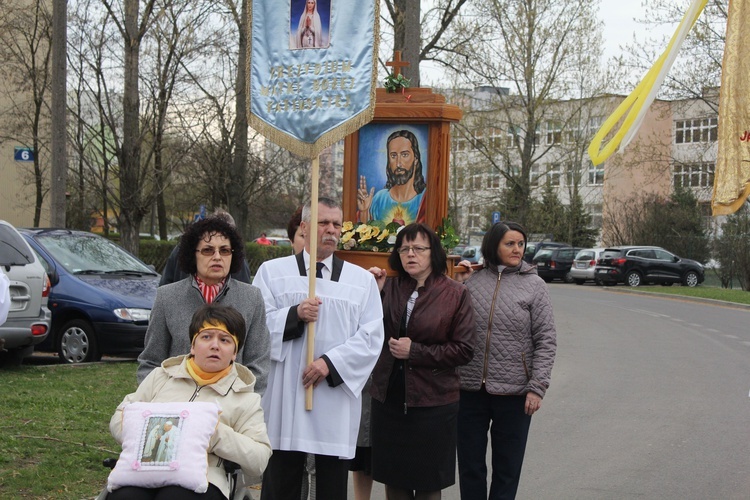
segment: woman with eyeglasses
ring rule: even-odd
[[[189,327],[192,314],[204,304],[217,303],[232,307],[241,313],[246,323],[246,340],[241,351],[237,353],[236,361],[250,369],[256,378],[255,391],[262,395],[266,387],[270,361],[270,337],[266,324],[264,301],[258,288],[234,279],[229,275],[240,269],[244,259],[244,251],[241,237],[234,227],[221,218],[211,217],[192,223],[181,236],[178,262],[181,269],[189,276],[183,280],[158,288],[154,305],[150,317],[145,339],[145,346],[138,358],[137,380],[140,384],[150,372],[168,358],[189,353],[190,345],[184,333]]]
[[[465,286],[446,277],[447,257],[435,232],[424,224],[416,223],[406,226],[399,232],[388,264],[399,273],[397,277],[386,279],[384,270],[371,268],[381,289],[386,337],[381,354],[372,376],[372,414],[371,418],[372,470],[374,480],[385,484],[387,498],[391,500],[412,499],[440,499],[442,489],[455,484],[457,420],[459,395],[459,380],[456,368],[469,362],[473,354],[476,333],[471,298]]]

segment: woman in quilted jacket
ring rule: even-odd
[[[483,269],[473,274],[466,282],[475,312],[477,342],[471,362],[460,368],[460,399],[458,419],[458,458],[461,500],[514,499],[518,487],[532,414],[539,410],[549,382],[556,351],[556,334],[552,308],[546,283],[537,274],[535,268],[522,260],[527,239],[524,229],[515,222],[501,222],[493,225],[484,237],[481,250],[485,260]],[[492,477],[488,496],[486,455],[488,428],[492,447]]]

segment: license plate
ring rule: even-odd
[[[585,269],[589,266],[588,265],[587,263],[579,262],[580,263],[576,263],[576,268],[579,269]]]

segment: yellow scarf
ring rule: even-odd
[[[199,368],[192,357],[187,359],[186,369],[190,375],[199,386],[209,385],[217,382],[229,374],[232,368],[231,364],[226,368],[218,372],[206,372]]]

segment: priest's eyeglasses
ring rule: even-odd
[[[420,246],[402,246],[396,251],[401,255],[407,255],[411,251],[418,255],[421,254],[430,249],[430,247]]]
[[[231,255],[234,250],[230,247],[225,246],[217,248],[211,246],[207,246],[197,250],[202,256],[210,257],[214,256],[217,251],[220,256],[226,257]]]

